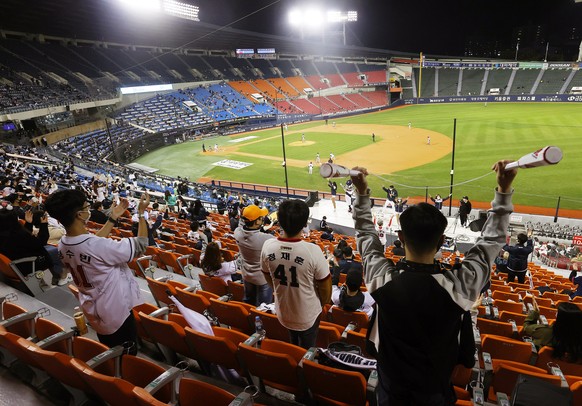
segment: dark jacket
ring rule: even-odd
[[[472,205],[470,201],[465,202],[462,200],[461,199],[459,210],[459,214],[463,214],[466,215],[470,214],[470,213],[472,209]]]
[[[514,271],[523,271],[527,270],[528,262],[528,256],[532,253],[533,249],[533,241],[529,238],[525,245],[518,244],[514,246],[505,245],[502,250],[509,252],[510,255],[508,260],[507,269]]]
[[[46,245],[49,235],[47,223],[41,223],[37,237],[31,234],[32,228],[32,224],[26,223],[25,227],[19,229],[11,233],[8,237],[0,236],[0,253],[4,255],[11,260],[21,259],[28,257],[38,257],[35,266],[36,270],[41,270],[52,269],[53,265],[50,257],[44,246]],[[32,272],[32,268],[29,263],[19,264],[19,269],[23,275],[27,275]]]
[[[89,220],[96,223],[101,224],[105,224],[107,221],[108,217],[106,214],[99,210],[91,210],[90,212],[91,214]]]
[[[349,259],[342,259],[338,262],[338,266],[333,268],[332,283],[333,285],[337,285],[339,282],[339,274],[346,274],[351,269],[356,269],[363,273],[362,263],[351,258]]]

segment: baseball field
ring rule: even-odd
[[[453,120],[457,119],[453,197],[455,201],[466,194],[474,202],[489,202],[495,182],[490,166],[498,159],[515,159],[550,144],[562,148],[565,157],[558,165],[520,171],[515,186],[514,203],[554,209],[559,196],[561,209],[582,209],[582,104],[506,103],[477,103],[411,106],[339,119],[330,119],[327,125],[322,120],[289,126],[285,134],[286,162],[290,187],[329,192],[327,181],[318,176],[317,152],[323,164],[334,153],[336,163],[348,166],[365,166],[371,174],[369,181],[373,196],[385,197],[382,186],[394,185],[403,198],[410,196],[412,201],[424,200],[425,193],[447,195],[449,191],[453,136]],[[173,145],[149,153],[138,160],[140,164],[159,169],[160,173],[173,176],[187,176],[191,179],[210,178],[280,186],[285,184],[281,130],[278,128]],[[314,164],[313,175],[307,173],[310,161]],[[207,152],[201,151],[203,142]]]

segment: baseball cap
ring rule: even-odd
[[[352,291],[358,290],[362,283],[363,278],[363,274],[362,271],[355,269],[351,269],[347,272],[346,279],[346,284],[348,288]]]
[[[463,199],[467,199],[468,200],[469,199],[468,196],[464,196]]]
[[[248,205],[243,211],[242,217],[250,221],[253,221],[260,217],[266,216],[268,213],[268,209],[264,208],[262,209],[255,205]]]

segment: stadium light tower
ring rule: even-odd
[[[195,21],[199,21],[199,7],[173,0],[118,0],[120,4],[133,11],[141,13],[148,13],[152,14],[161,12],[176,17]]]
[[[302,39],[304,39],[306,32],[316,32],[320,31],[323,40],[325,43],[325,31],[327,26],[332,26],[338,24],[342,24],[342,34],[343,44],[346,45],[346,24],[358,21],[358,11],[345,11],[330,10],[325,13],[318,9],[310,7],[292,9],[288,14],[288,20],[290,25],[299,29]]]

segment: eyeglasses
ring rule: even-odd
[[[90,207],[92,206],[88,205],[86,206],[85,207],[84,205],[83,210],[79,210],[78,212],[80,212],[89,213],[90,211]]]

